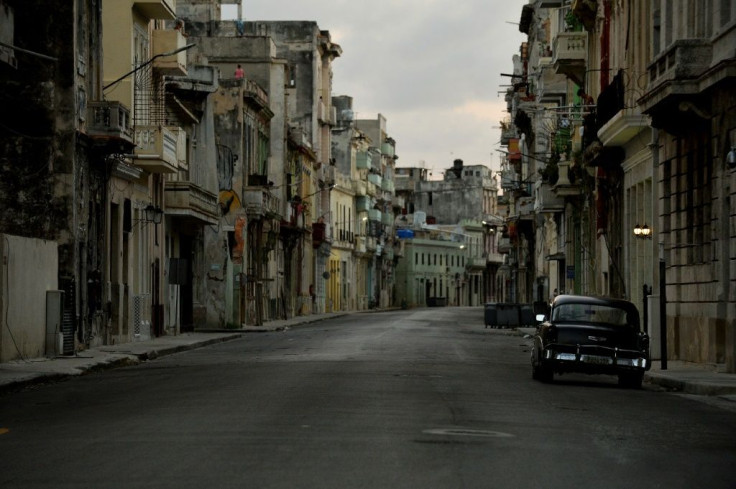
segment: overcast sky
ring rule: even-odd
[[[506,106],[501,85],[509,83],[509,78],[499,74],[512,72],[512,57],[526,37],[517,30],[522,8],[527,0],[377,0],[243,0],[243,16],[245,20],[315,20],[321,30],[329,30],[333,40],[343,48],[343,54],[333,62],[333,95],[352,95],[354,110],[360,119],[373,119],[379,112],[387,118],[387,134],[395,139],[399,167],[423,166],[433,171],[435,180],[458,157],[468,164],[483,164],[496,170],[500,169],[499,122],[505,115]],[[223,5],[223,18],[236,18],[236,7]]]

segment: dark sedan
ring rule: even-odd
[[[640,329],[638,310],[631,302],[617,299],[570,295],[560,295],[553,300],[548,317],[540,317],[541,322],[535,335],[531,356],[533,379],[551,383],[555,372],[561,374],[570,372],[617,375],[621,386],[636,388],[641,387],[644,372],[650,368],[648,335]]]

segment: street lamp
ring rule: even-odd
[[[634,228],[633,233],[636,238],[647,239],[652,239],[652,231],[650,227],[645,223],[642,227],[637,223]]]

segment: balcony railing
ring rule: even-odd
[[[367,179],[369,183],[371,183],[380,188],[382,184],[382,178],[379,174],[372,173],[368,175]]]
[[[171,30],[157,29],[153,31],[153,55],[155,56],[164,53],[170,52],[186,46],[186,40],[180,30]],[[185,50],[172,55],[154,58],[152,67],[163,75],[174,76],[183,76],[187,75],[187,54]]]
[[[534,205],[534,211],[538,213],[541,212],[560,212],[564,210],[565,204],[564,199],[554,193],[550,184],[539,181],[535,183],[535,188],[534,192],[535,196]]]
[[[179,128],[169,128],[162,126],[154,126],[143,125],[135,127],[134,133],[136,145],[134,163],[138,166],[143,168],[151,173],[175,173],[178,168],[178,158],[179,138],[185,135]]]
[[[501,253],[507,253],[511,251],[511,242],[509,237],[500,237],[498,243],[498,252]]]
[[[473,269],[484,269],[486,265],[486,257],[481,257],[474,256],[468,258],[466,264],[466,268]]]
[[[387,179],[382,179],[381,184],[381,189],[384,191],[392,193],[394,192],[394,184],[393,180]]]
[[[726,76],[724,72],[709,72],[714,56],[713,45],[705,39],[688,39],[675,41],[648,66],[649,80],[647,92],[639,100],[642,111],[652,117],[652,126],[659,128],[666,128],[676,132],[689,123],[686,121],[692,116],[692,112],[681,108],[698,102],[697,97],[708,83],[704,83],[702,77],[707,73],[711,83]]]
[[[554,47],[553,62],[556,73],[565,75],[577,81],[583,80],[586,67],[587,51],[587,32],[560,32],[556,37],[554,41]]]
[[[366,182],[362,180],[353,180],[352,183],[354,193],[355,192],[356,196],[365,196],[366,194]]]
[[[356,156],[356,169],[367,169],[371,168],[372,164],[372,160],[371,155],[367,152],[358,152]]]
[[[215,225],[218,221],[219,208],[217,196],[212,192],[206,190],[191,182],[183,181],[167,181],[165,184],[165,203],[167,215],[171,215],[194,218],[206,224]]]
[[[383,225],[392,226],[394,223],[394,215],[391,213],[383,213],[381,216],[381,222]]]
[[[280,215],[280,199],[271,194],[270,190],[260,187],[245,187],[243,191],[243,204],[247,214],[261,217],[266,216],[276,216]]]
[[[371,206],[371,203],[369,198],[365,196],[357,196],[356,201],[356,212],[364,212],[369,210]]]
[[[395,149],[393,145],[387,142],[383,142],[381,146],[381,151],[382,155],[390,157],[393,157],[395,154]]]
[[[369,220],[374,221],[381,221],[382,219],[382,214],[380,210],[376,209],[369,209],[368,212],[368,216]]]
[[[105,143],[111,140],[119,140],[130,145],[133,145],[133,131],[131,125],[129,108],[117,101],[93,101],[88,103],[87,135],[94,139]]]
[[[366,244],[368,239],[364,236],[357,236],[355,242],[355,246],[354,250],[356,254],[361,254],[366,253],[367,249]]]

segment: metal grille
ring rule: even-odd
[[[133,332],[135,337],[139,337],[141,333],[143,318],[143,310],[145,302],[145,295],[134,295],[133,298],[133,310],[132,314],[133,324]]]
[[[76,306],[75,283],[74,278],[67,277],[60,279],[60,284],[63,291],[63,309],[61,329],[63,340],[61,355],[72,355],[74,352],[74,333],[76,329],[76,314],[75,316]]]
[[[165,96],[164,77],[153,70],[151,63],[138,71],[135,75],[134,106],[134,125],[166,125]]]

